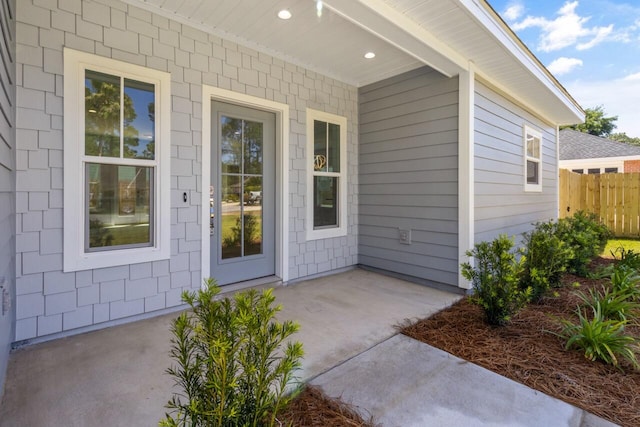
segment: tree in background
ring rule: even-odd
[[[632,145],[640,146],[640,138],[638,137],[631,137],[626,134],[627,133],[621,132],[617,132],[619,133],[613,133],[609,135],[609,139],[620,142],[626,143]]]
[[[572,129],[593,135],[603,137],[609,137],[614,129],[618,126],[614,122],[618,120],[618,116],[605,117],[605,112],[602,106],[596,106],[598,107],[585,109],[585,122],[581,124],[563,127],[564,128]]]

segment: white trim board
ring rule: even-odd
[[[459,126],[458,135],[459,143],[458,166],[458,266],[459,272],[458,287],[464,289],[470,289],[472,284],[461,275],[460,263],[469,261],[466,255],[466,251],[471,249],[475,241],[474,235],[475,231],[474,223],[475,219],[474,186],[475,179],[474,168],[474,119],[475,97],[475,69],[473,63],[469,63],[469,71],[462,71],[459,76]]]
[[[201,216],[201,273],[204,279],[211,275],[210,256],[210,235],[208,218],[210,214],[208,183],[211,172],[211,101],[216,100],[272,112],[276,114],[276,229],[275,238],[276,242],[275,273],[283,282],[287,282],[289,277],[289,249],[288,242],[289,216],[289,106],[284,104],[203,84],[202,89],[202,139],[201,144],[202,150],[201,193],[202,197]]]

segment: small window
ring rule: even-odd
[[[347,226],[346,167],[346,118],[308,109],[307,114],[308,156],[308,217],[307,236],[309,240],[346,235]]]
[[[588,174],[600,174],[600,168],[589,168],[588,170]]]
[[[582,174],[584,173],[584,169],[573,169],[572,172]]]
[[[71,271],[163,259],[169,258],[169,234],[165,230],[170,228],[168,167],[169,163],[169,111],[170,75],[165,73],[65,48],[64,103],[65,149],[64,201],[65,211],[64,236],[64,271]]]
[[[525,191],[535,191],[539,192],[542,191],[542,142],[541,133],[525,125],[524,130],[524,151],[525,165]]]
[[[616,167],[612,167],[614,168],[605,168],[605,173],[618,173],[618,168]]]

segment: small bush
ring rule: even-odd
[[[616,249],[612,254],[616,260],[615,265],[618,266],[622,266],[637,270],[640,270],[640,253],[636,252],[632,249],[626,249],[621,246]]]
[[[526,304],[530,294],[530,290],[520,290],[519,285],[519,276],[522,270],[522,264],[517,258],[513,250],[513,240],[505,235],[501,235],[491,242],[482,242],[475,245],[473,250],[467,251],[466,255],[475,259],[474,267],[469,263],[462,264],[462,273],[464,277],[472,282],[474,294],[470,297],[473,303],[480,305],[483,309],[488,323],[492,325],[503,325],[509,322],[511,316]]]
[[[633,295],[624,290],[617,290],[605,287],[598,291],[590,290],[588,294],[581,291],[575,293],[583,301],[583,306],[588,307],[595,308],[599,307],[603,318],[624,321],[629,321],[634,319],[637,313],[640,308],[640,304],[634,301]]]
[[[612,289],[616,292],[623,293],[629,296],[629,298],[636,300],[640,300],[640,289],[638,285],[640,284],[640,275],[637,270],[623,265],[616,265],[610,277]]]
[[[626,321],[607,319],[603,316],[599,303],[592,309],[593,315],[591,319],[585,316],[581,310],[577,310],[578,320],[577,324],[565,319],[559,319],[562,329],[559,335],[566,340],[565,349],[577,348],[583,351],[586,358],[592,361],[599,360],[611,365],[619,367],[618,355],[627,360],[637,369],[639,365],[635,353],[637,346],[637,341],[635,337],[624,333]]]
[[[281,307],[273,305],[275,298],[270,289],[259,294],[254,290],[237,293],[233,298],[215,299],[220,290],[212,279],[207,279],[205,288],[195,293],[184,292],[181,297],[192,309],[191,314],[184,313],[174,320],[172,327],[173,339],[170,353],[176,364],[167,370],[182,391],[175,394],[166,406],[172,411],[159,424],[163,426],[275,426],[277,412],[292,398],[285,393],[285,388],[293,379],[293,373],[299,366],[303,351],[300,342],[289,342],[284,350],[280,347],[286,339],[298,330],[298,325],[290,321],[278,322],[273,318]]]
[[[552,287],[559,287],[562,274],[566,271],[574,253],[573,249],[558,237],[558,223],[550,221],[536,224],[534,230],[524,234],[523,241],[524,245],[523,252],[523,272],[520,282],[520,288],[524,290],[531,287],[531,301],[537,301]]]
[[[605,225],[599,222],[597,218],[594,214],[588,214],[581,211],[576,213],[573,217],[563,218],[558,221],[557,236],[572,248],[573,252],[573,256],[568,265],[568,271],[584,277],[589,273],[587,267],[591,260],[602,253],[611,234]]]

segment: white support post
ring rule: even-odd
[[[459,127],[458,136],[459,142],[458,165],[458,264],[469,261],[465,253],[474,246],[474,210],[475,206],[474,199],[474,116],[475,94],[475,77],[474,64],[470,61],[468,70],[460,72],[459,77]],[[458,287],[465,289],[471,289],[471,284],[462,275],[459,267]]]

